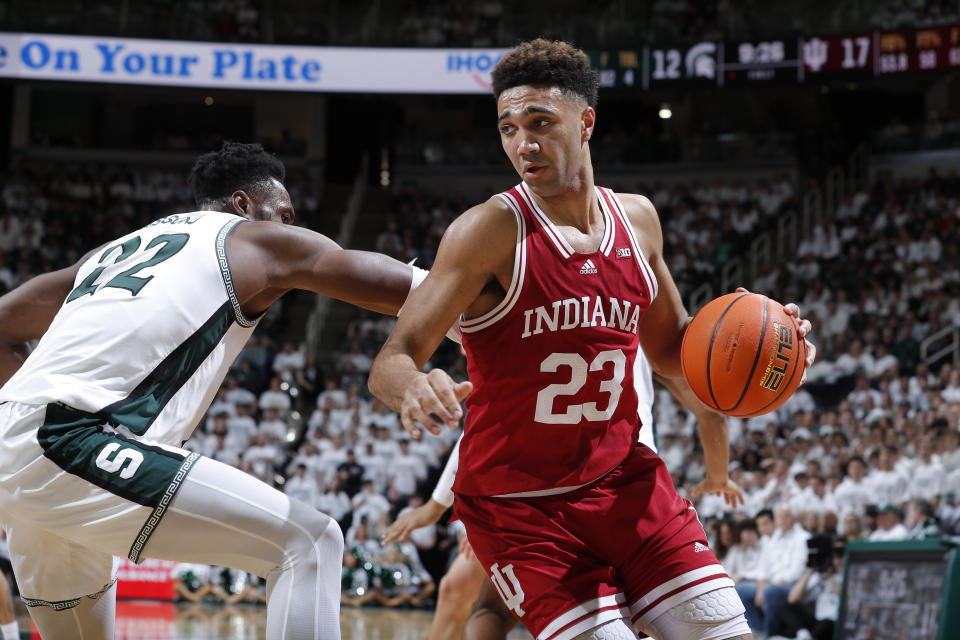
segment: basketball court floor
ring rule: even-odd
[[[164,603],[148,601],[118,601],[115,640],[260,640],[265,638],[266,620],[266,609],[261,606],[246,605],[234,607]],[[432,611],[422,611],[375,608],[343,608],[341,615],[342,640],[420,640],[426,638],[433,615]],[[32,633],[28,614],[22,604],[18,602],[17,613],[23,639],[39,639],[39,634]],[[531,636],[525,630],[515,630],[509,636],[509,640],[530,640]]]

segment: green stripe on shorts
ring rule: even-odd
[[[38,431],[38,440],[45,456],[67,472],[80,477],[114,494],[144,506],[156,507],[179,471],[187,455],[150,445],[120,434],[101,417],[59,404],[49,404],[47,408],[45,421]]]

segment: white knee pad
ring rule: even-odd
[[[576,636],[573,640],[636,640],[637,636],[630,628],[627,622],[620,617]]]
[[[641,631],[659,640],[722,640],[750,633],[744,614],[745,609],[734,587],[725,587],[699,595],[679,604],[642,626]]]

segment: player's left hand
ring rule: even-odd
[[[812,330],[812,324],[808,319],[800,317],[800,311],[799,306],[793,303],[783,305],[785,311],[797,320],[798,332],[798,336],[804,340],[806,357],[804,369],[800,385],[804,384],[807,379],[807,369],[815,362],[817,350],[815,345],[805,338]],[[750,293],[747,289],[740,287],[735,291],[739,292]]]
[[[419,507],[400,515],[387,529],[381,539],[381,545],[385,546],[392,542],[406,542],[413,530],[436,523],[447,508],[435,500],[431,499]]]
[[[737,508],[738,504],[742,506],[745,502],[741,489],[734,481],[728,478],[722,482],[712,480],[708,478],[702,481],[691,490],[691,495],[696,496],[710,494],[722,495],[726,504],[733,509]]]

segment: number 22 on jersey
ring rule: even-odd
[[[133,275],[145,269],[155,266],[169,259],[183,248],[189,239],[189,234],[180,233],[159,235],[152,239],[140,253],[141,256],[154,247],[160,247],[152,257],[138,262],[103,284],[96,282],[109,265],[97,267],[72,291],[66,299],[65,304],[89,294],[92,295],[103,288],[109,287],[127,289],[135,296],[152,280],[153,276],[139,277]],[[108,257],[119,250],[118,254],[111,264],[119,264],[129,260],[138,252],[142,241],[138,235],[122,243],[110,246],[100,256],[97,264],[103,264]]]
[[[550,384],[538,393],[535,417],[536,422],[548,424],[577,424],[583,419],[592,422],[606,421],[612,417],[617,407],[622,391],[622,384],[626,371],[626,357],[621,349],[600,352],[589,364],[579,353],[553,353],[541,362],[540,372],[557,372],[560,367],[569,367],[571,371],[570,382]],[[586,384],[589,372],[603,371],[607,363],[613,363],[613,376],[600,381],[599,391],[610,395],[605,409],[600,410],[597,402],[589,402],[577,405],[571,403],[562,414],[554,412],[553,407],[556,398],[576,395]]]

